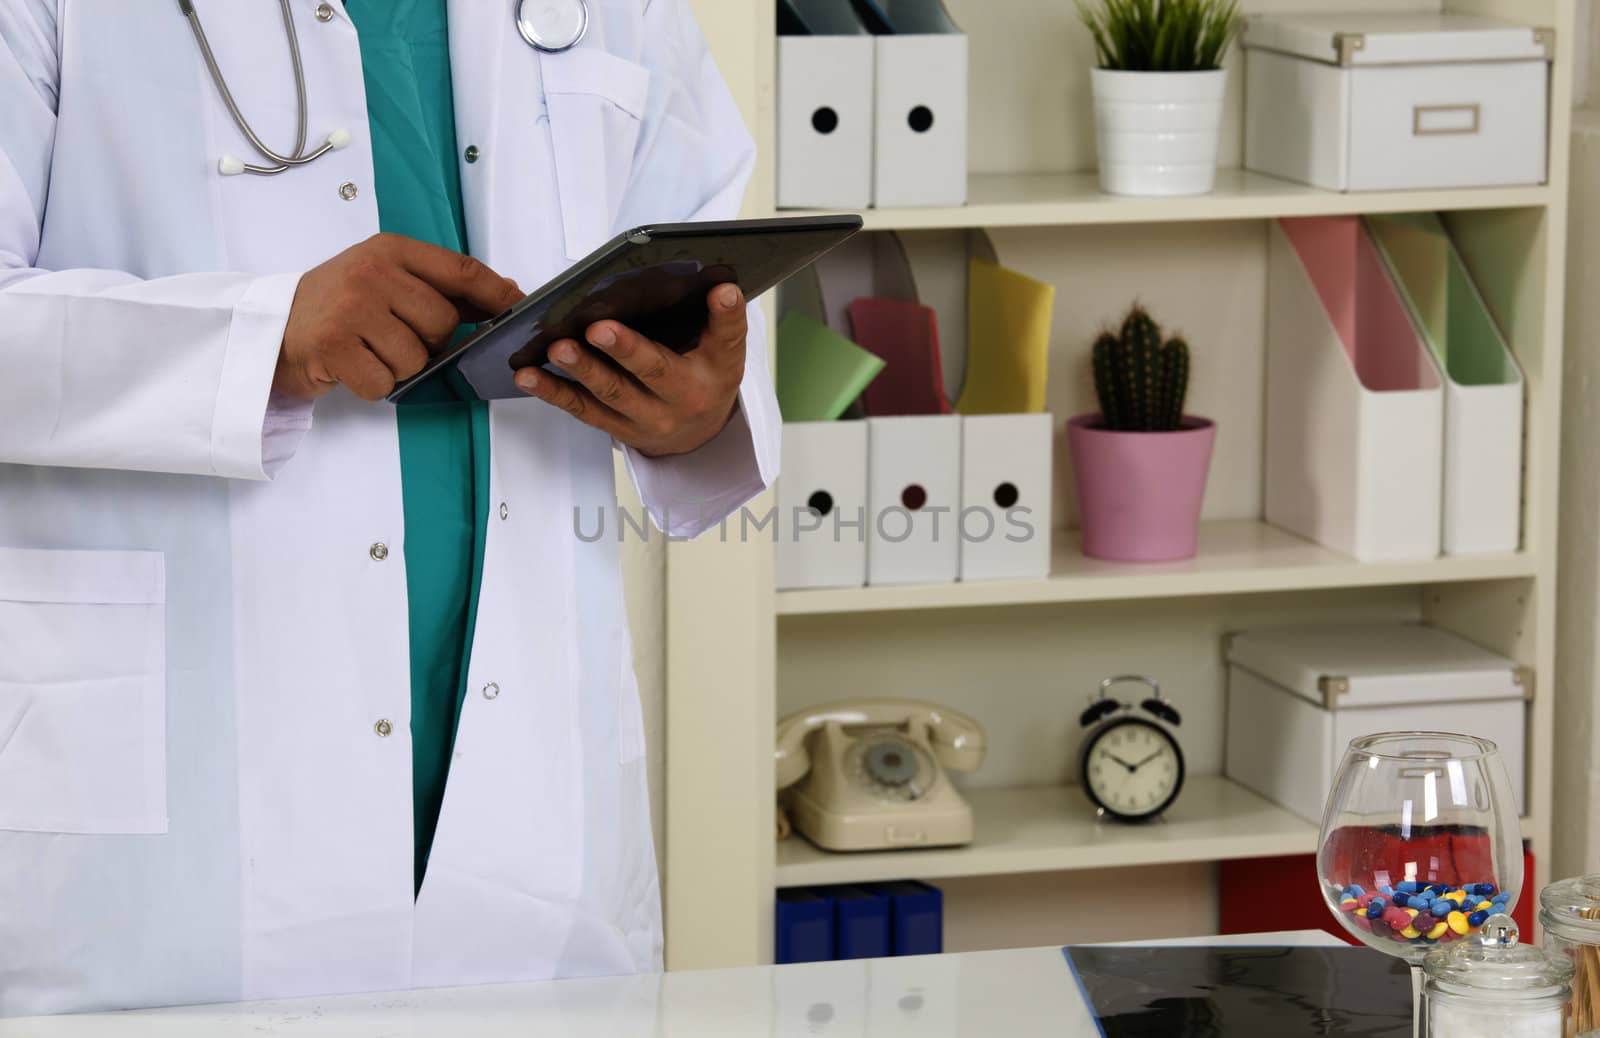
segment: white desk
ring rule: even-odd
[[[1098,1032],[1058,947],[712,971],[488,987],[417,991],[75,1016],[0,1020],[0,1038],[472,1038],[525,1038],[548,1035],[570,1038],[711,1038],[715,1036],[801,1036],[949,1038],[960,1035],[1051,1036],[1055,1038],[1094,1038]],[[1262,944],[1339,945],[1338,940],[1318,931],[1162,942],[1173,944]]]

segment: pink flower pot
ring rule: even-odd
[[[1130,432],[1101,429],[1102,416],[1097,413],[1074,417],[1068,421],[1068,438],[1080,503],[1084,553],[1092,557],[1118,561],[1147,562],[1186,559],[1195,555],[1200,512],[1216,431],[1213,421],[1185,415],[1179,430],[1168,432]]]

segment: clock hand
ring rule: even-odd
[[[1133,765],[1124,765],[1135,771],[1138,768],[1162,755],[1163,750],[1158,750]]]
[[[1131,773],[1137,770],[1138,765],[1130,763],[1107,751],[1106,756],[1127,769]]]

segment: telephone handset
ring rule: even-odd
[[[776,736],[775,781],[785,796],[795,827],[818,845],[834,851],[963,844],[972,841],[972,812],[944,771],[972,771],[982,763],[986,743],[982,727],[969,716],[923,701],[879,699],[833,703],[794,713],[779,723]]]

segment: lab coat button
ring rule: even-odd
[[[499,506],[499,515],[502,520],[508,519],[509,513],[508,504],[505,502],[501,502]]]
[[[357,187],[351,182],[343,182],[339,187],[338,192],[341,198],[347,201],[357,198]]]
[[[391,722],[387,719],[381,719],[374,724],[374,730],[379,737],[386,737],[390,735],[393,729]]]
[[[483,697],[487,700],[494,700],[500,695],[500,686],[495,682],[490,682],[483,687],[482,692]]]
[[[330,4],[326,3],[320,3],[315,10],[315,16],[319,22],[328,22],[334,17],[334,10]]]
[[[480,149],[475,145],[469,145],[465,150],[464,155],[465,161],[470,164],[476,162],[480,155]]]
[[[369,556],[375,561],[384,561],[388,557],[389,551],[388,546],[380,541],[371,545],[369,549]]]

